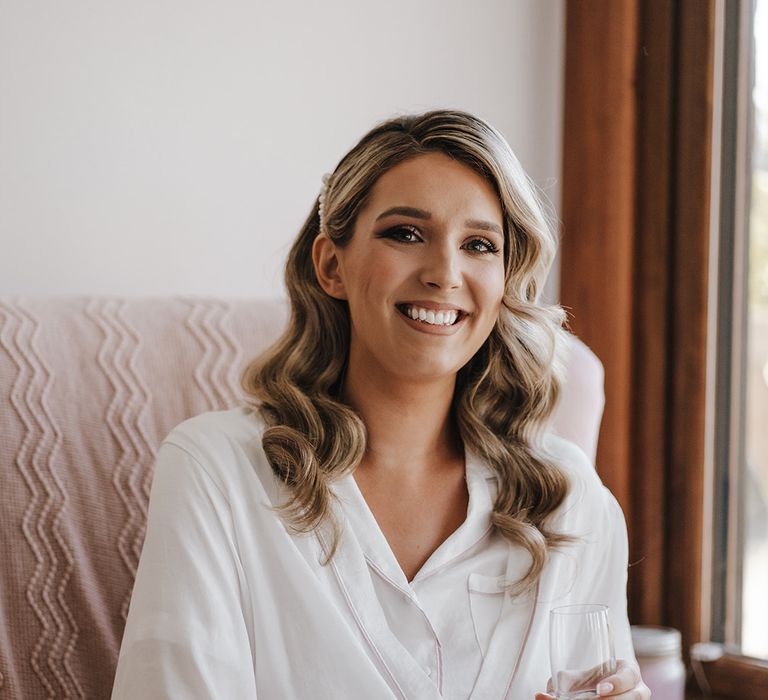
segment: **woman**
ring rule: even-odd
[[[119,662],[113,697],[276,698],[531,698],[548,683],[547,623],[550,607],[573,602],[609,603],[620,664],[616,674],[604,680],[607,696],[647,699],[633,656],[626,614],[626,530],[620,510],[580,449],[543,431],[558,394],[556,350],[561,337],[562,310],[539,305],[538,295],[554,251],[554,241],[529,182],[504,139],[490,126],[465,112],[437,111],[388,121],[373,129],[344,157],[326,182],[290,253],[285,274],[292,312],[289,327],[277,344],[247,368],[242,384],[254,400],[251,407],[197,416],[174,429],[158,452],[147,531]]]

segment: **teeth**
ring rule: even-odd
[[[440,311],[436,312],[419,307],[411,305],[406,307],[406,313],[410,318],[434,325],[452,325],[456,321],[459,312],[455,310],[445,311]]]

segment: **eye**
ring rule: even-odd
[[[487,239],[480,237],[472,239],[464,247],[476,253],[487,254],[497,253],[499,248]]]
[[[415,243],[421,240],[419,232],[415,227],[404,225],[400,225],[386,230],[378,236],[382,238],[386,238],[405,243]]]

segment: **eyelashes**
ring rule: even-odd
[[[416,227],[409,225],[398,225],[382,232],[377,235],[378,238],[385,238],[407,244],[414,244],[423,240],[420,232]],[[499,252],[499,248],[490,240],[482,236],[476,236],[462,246],[464,248],[478,254],[494,254]]]
[[[478,244],[484,248],[481,250],[474,248],[475,252],[485,254],[489,254],[498,253],[499,251],[498,247],[488,240],[482,237],[479,237],[472,240],[468,245]]]
[[[415,227],[404,225],[401,225],[385,230],[377,236],[381,238],[386,238],[399,241],[405,243],[415,243],[421,240],[420,233]],[[406,238],[410,235],[410,239]]]

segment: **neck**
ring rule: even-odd
[[[368,372],[364,375],[350,363],[342,392],[344,400],[361,415],[367,430],[367,445],[361,468],[407,475],[412,478],[426,475],[463,457],[463,449],[452,410],[456,376],[432,381],[414,382],[408,379],[394,380],[391,376],[383,377]]]

